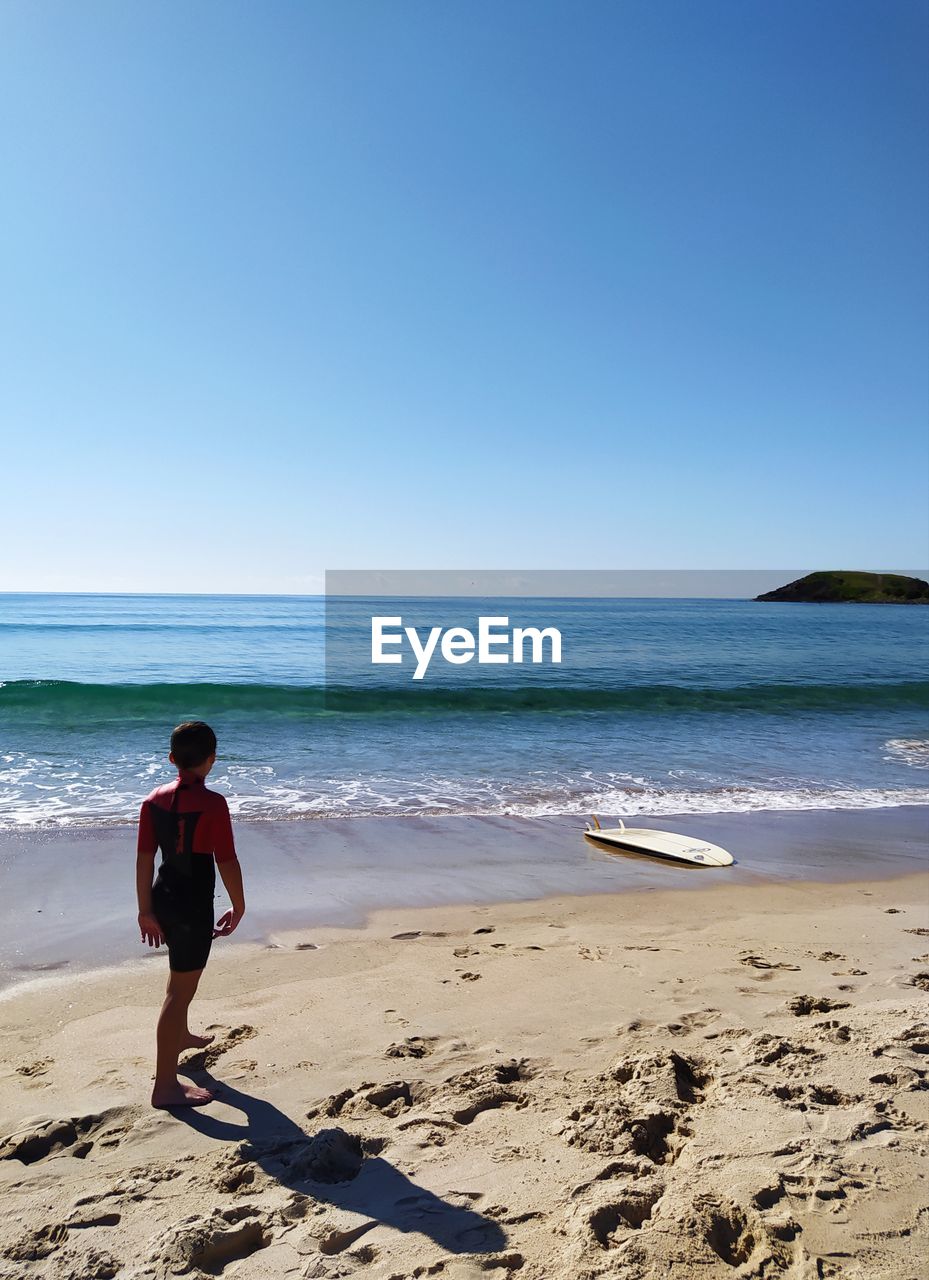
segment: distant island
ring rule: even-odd
[[[760,595],[754,600],[764,602],[803,602],[816,603],[835,602],[929,604],[929,582],[918,578],[895,574],[854,571],[819,571],[807,575],[775,590]]]

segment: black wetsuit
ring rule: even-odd
[[[236,858],[227,803],[220,794],[207,790],[201,778],[187,778],[182,772],[177,781],[152,793],[141,806],[138,851],[150,853],[161,850],[161,860],[152,890],[152,910],[167,942],[170,968],[180,973],[203,969],[210,953],[214,928],[215,862]]]

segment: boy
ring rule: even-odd
[[[236,855],[227,801],[221,794],[206,789],[204,781],[215,762],[217,741],[213,730],[202,721],[180,723],[171,735],[169,761],[178,768],[177,780],[154,790],[141,806],[137,855],[138,921],[143,941],[154,947],[167,942],[170,968],[167,992],[157,1026],[157,1060],[152,1102],[153,1107],[202,1106],[213,1100],[212,1092],[177,1080],[178,1057],[182,1049],[205,1046],[212,1038],[191,1034],[187,1021],[188,1009],[209,954],[213,937],[231,935],[245,913],[242,873]],[[214,856],[232,904],[214,928]],[[161,848],[161,862],[153,885],[155,852]]]

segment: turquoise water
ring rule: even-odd
[[[379,673],[331,664],[326,687],[325,609],[319,598],[0,595],[0,824],[9,829],[133,821],[140,796],[171,772],[164,756],[171,726],[184,718],[208,718],[220,737],[220,757],[212,777],[241,818],[432,813],[626,815],[778,809],[874,807],[929,802],[929,610],[920,607],[756,604],[748,601],[559,600],[533,604],[533,613],[564,632],[566,660],[562,668],[478,668],[419,687],[384,683]],[[468,601],[465,614],[526,613],[526,601]],[[462,617],[462,601],[409,604],[442,624]],[[330,617],[330,630],[364,624],[372,606],[359,601]]]

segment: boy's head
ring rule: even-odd
[[[189,770],[202,770],[203,777],[208,773],[215,759],[217,743],[216,735],[209,725],[201,721],[190,721],[178,725],[171,734],[169,760],[180,769]]]

